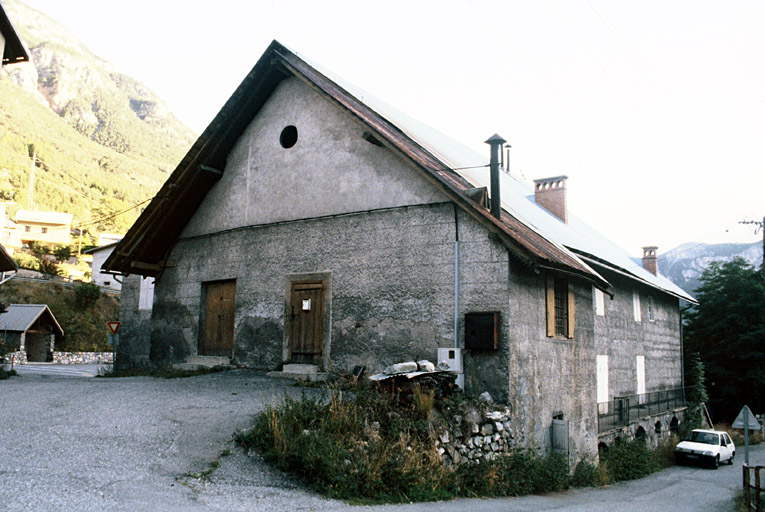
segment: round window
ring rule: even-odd
[[[298,132],[296,126],[290,125],[283,129],[280,136],[279,141],[282,147],[286,149],[293,147],[296,143],[298,139]]]

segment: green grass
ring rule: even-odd
[[[117,371],[110,369],[101,369],[95,377],[106,378],[117,378],[128,377],[145,376],[157,378],[171,379],[178,378],[185,378],[215,373],[227,370],[227,368],[219,366],[208,368],[202,368],[194,370],[186,370],[167,368],[139,368]]]

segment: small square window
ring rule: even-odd
[[[42,227],[41,229],[41,233],[46,234],[48,232],[48,228],[46,227]]]
[[[25,228],[25,232],[29,233],[30,231],[31,233],[31,226],[28,226],[28,225],[23,228]]]

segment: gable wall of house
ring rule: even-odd
[[[638,356],[644,356],[645,372],[645,387],[647,392],[681,387],[681,364],[680,319],[678,299],[618,275],[604,271],[604,275],[614,287],[614,300],[605,297],[605,316],[595,316],[596,354],[608,356],[608,377],[609,401],[616,396],[632,395],[638,393]],[[633,292],[638,292],[640,307],[640,321],[636,321],[633,308],[634,303]],[[653,298],[655,320],[651,320],[649,316],[649,297]]]
[[[238,140],[228,157],[224,175],[209,192],[181,236],[186,237],[243,227],[410,205],[425,204],[446,201],[445,196],[401,158],[388,149],[374,145],[362,138],[366,127],[296,78],[288,78],[280,84]],[[293,147],[283,148],[280,143],[280,135],[286,126],[295,126],[299,135]]]

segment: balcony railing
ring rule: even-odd
[[[598,403],[598,432],[601,433],[631,424],[639,418],[664,413],[686,405],[685,398],[685,387],[647,393],[616,397],[612,401]]]

